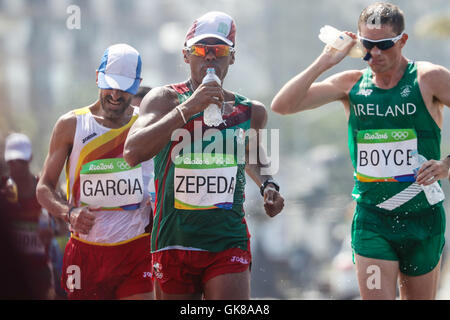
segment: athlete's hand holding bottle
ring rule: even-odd
[[[198,86],[193,93],[182,105],[182,110],[186,115],[186,119],[204,110],[211,104],[216,104],[220,109],[224,100],[224,95],[223,90],[220,84],[214,81],[206,83],[203,83]]]
[[[425,162],[421,163],[421,167],[417,172],[416,182],[421,185],[427,186],[432,184],[439,180],[448,177],[450,181],[450,156],[442,160],[429,160]]]
[[[355,33],[349,32],[344,32],[344,34],[351,38],[351,41],[337,49],[331,44],[326,44],[319,59],[329,68],[330,68],[337,64],[345,58],[352,50],[357,42],[357,37]]]

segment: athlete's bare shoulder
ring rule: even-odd
[[[437,64],[427,61],[416,61],[418,71],[423,72],[429,72],[435,70],[445,70],[449,71],[446,68],[441,65]]]
[[[54,126],[52,135],[52,139],[54,138],[60,142],[61,144],[72,145],[74,140],[77,123],[77,114],[84,112],[88,111],[88,107],[83,107],[85,108],[80,108],[71,110],[65,113],[59,117]]]
[[[434,64],[430,62],[424,61],[418,61],[417,64],[418,79],[421,90],[425,100],[427,100],[428,95],[434,101],[438,101],[448,106],[450,102],[450,73],[448,69],[440,65]]]
[[[417,66],[417,70],[419,78],[419,81],[427,81],[425,82],[434,81],[438,81],[442,80],[442,77],[447,77],[449,73],[449,70],[444,67],[443,66],[426,61],[418,61],[416,62]]]
[[[356,84],[363,74],[364,70],[349,70],[341,72],[340,72],[333,75],[325,79],[324,82],[330,84],[334,87],[340,89],[338,90],[342,92],[348,94],[352,87]]]
[[[346,70],[348,71],[343,71],[335,74],[335,75],[329,77],[328,79],[329,79],[337,84],[339,84],[343,86],[347,86],[351,85],[352,86],[360,79],[363,74],[364,70]]]
[[[252,111],[251,120],[251,127],[255,129],[260,129],[265,127],[267,122],[267,111],[265,106],[262,102],[255,100],[251,100],[252,104],[252,108],[251,113]]]
[[[178,97],[177,93],[173,87],[169,85],[164,86],[156,87],[149,92],[144,98],[141,103],[140,108],[140,114],[142,115],[154,112],[163,113],[167,113],[175,107],[178,103]]]
[[[353,70],[349,70],[341,72],[341,76],[346,79],[353,80],[356,82],[363,74],[366,69],[351,69]]]
[[[57,121],[55,126],[60,126],[64,128],[64,130],[68,130],[71,131],[71,129],[75,130],[76,126],[77,119],[77,115],[80,111],[81,110],[85,110],[85,108],[81,108],[79,109],[74,109],[61,115]]]

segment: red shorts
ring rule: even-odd
[[[218,275],[243,272],[249,268],[251,264],[251,252],[236,248],[232,248],[219,252],[196,251],[172,249],[156,252],[152,254],[153,273],[154,280],[158,281],[162,291],[168,294],[189,294],[201,292],[204,284],[209,280]]]
[[[61,284],[68,294],[68,299],[109,299],[118,299],[137,294],[151,292],[153,291],[153,285],[151,277],[151,266],[150,237],[148,233],[136,239],[119,245],[99,245],[89,244],[78,240],[72,237],[67,244],[64,257]]]

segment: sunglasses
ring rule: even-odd
[[[214,53],[217,58],[221,57],[228,56],[233,52],[236,50],[234,48],[224,44],[211,45],[195,44],[193,45],[184,49],[188,51],[195,56],[204,57],[211,51]]]
[[[403,31],[401,34],[395,37],[377,40],[373,40],[362,37],[358,34],[358,37],[362,44],[367,50],[371,50],[374,46],[378,47],[381,50],[386,50],[394,46],[397,41],[400,40],[404,33]]]

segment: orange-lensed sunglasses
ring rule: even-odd
[[[233,51],[234,53],[234,48],[230,46],[223,44],[211,45],[195,44],[193,45],[184,49],[188,51],[195,56],[204,57],[211,51],[214,53],[217,58],[220,57],[229,56]]]

